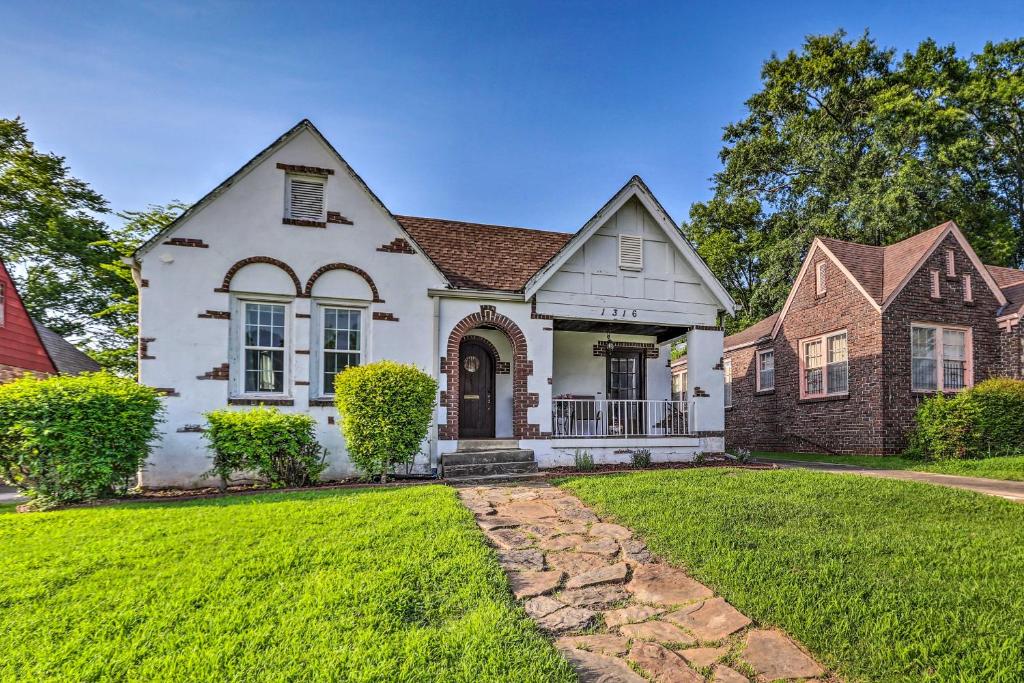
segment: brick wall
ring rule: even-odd
[[[782,446],[777,418],[777,404],[774,390],[756,392],[756,353],[757,349],[772,348],[771,342],[758,346],[749,346],[725,353],[724,358],[731,361],[732,371],[732,407],[725,410],[726,437],[727,447],[742,447],[754,450],[780,450]]]
[[[971,327],[973,340],[974,382],[1015,369],[1005,367],[1004,345],[1013,346],[1007,341],[1008,333],[1000,331],[995,320],[998,302],[953,236],[948,236],[885,311],[883,322],[885,361],[884,365],[885,453],[896,453],[904,449],[909,428],[913,427],[916,408],[927,395],[911,392],[911,322],[925,322]],[[940,300],[930,298],[930,274],[933,269],[940,272]],[[955,250],[956,278],[946,278],[946,248]],[[966,272],[972,277],[973,305],[963,302],[963,276]]]

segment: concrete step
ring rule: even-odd
[[[534,462],[534,455],[532,450],[524,449],[507,449],[505,450],[492,450],[465,452],[459,451],[442,454],[442,466],[495,463],[502,462]]]
[[[535,473],[538,469],[535,460],[520,462],[509,462],[481,463],[458,465],[445,465],[443,471],[446,479],[452,478],[490,476]]]
[[[445,479],[446,483],[454,485],[479,485],[516,484],[543,481],[546,479],[545,475],[538,473],[524,473],[522,474],[496,475],[488,476],[449,478]]]
[[[518,449],[519,445],[518,440],[512,439],[459,439],[457,449],[458,452],[470,452],[496,450],[511,450]]]

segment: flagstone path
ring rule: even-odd
[[[759,628],[721,597],[680,570],[654,557],[627,527],[602,521],[576,497],[551,485],[538,483],[527,485],[467,487],[457,489],[462,502],[475,514],[478,523],[496,550],[516,598],[522,601],[525,611],[551,638],[585,683],[642,683],[648,679],[670,683],[798,681],[838,681],[782,632]]]

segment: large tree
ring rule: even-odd
[[[1013,193],[1020,190],[1019,143],[1022,48],[1019,42],[988,46],[983,54],[969,60],[958,57],[954,48],[927,40],[899,58],[893,50],[881,48],[866,34],[852,41],[839,33],[807,38],[801,51],[768,60],[762,68],[762,89],[747,100],[747,117],[724,128],[723,169],[714,176],[714,198],[693,205],[685,231],[743,308],[728,325],[733,332],[779,309],[813,237],[819,235],[877,245],[890,244],[947,220],[957,221],[986,262],[1007,265],[1021,262],[1021,212],[1014,212]]]

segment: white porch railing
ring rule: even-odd
[[[684,436],[690,434],[687,402],[682,400],[611,400],[589,399],[552,399],[552,438],[581,438],[592,437],[607,438]]]

